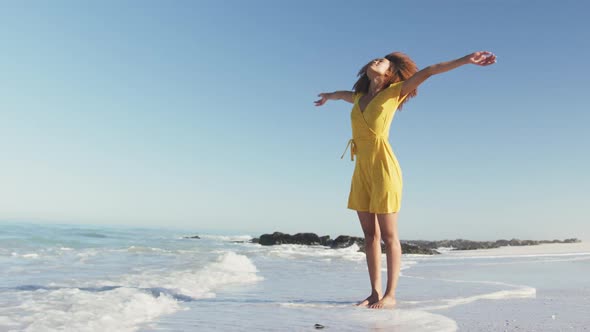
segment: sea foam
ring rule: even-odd
[[[181,270],[171,270],[163,269],[146,271],[114,277],[107,280],[93,280],[81,281],[75,286],[61,282],[52,282],[45,286],[23,286],[5,290],[3,294],[5,299],[11,299],[0,308],[0,330],[14,330],[41,331],[56,330],[79,331],[135,331],[144,323],[151,321],[162,315],[168,314],[184,309],[182,302],[202,298],[215,297],[215,291],[227,285],[254,283],[264,278],[257,275],[257,267],[245,256],[229,251],[218,256],[216,260],[200,268],[188,268]]]

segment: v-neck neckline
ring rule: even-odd
[[[357,102],[358,108],[361,114],[364,114],[367,109],[368,109],[370,105],[373,101],[383,90],[380,91],[372,97],[370,101],[366,105],[364,110],[361,109],[360,100],[360,99],[366,95],[366,93],[364,93],[358,98]]]

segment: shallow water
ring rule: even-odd
[[[183,239],[197,233],[183,230],[70,225],[44,225],[4,223],[0,235],[0,331],[46,331],[57,330],[80,331],[146,331],[219,330],[243,331],[255,329],[265,331],[287,330],[310,331],[318,324],[338,331],[420,331],[495,330],[564,330],[589,325],[590,321],[584,313],[590,309],[590,286],[587,280],[590,270],[590,247],[586,244],[549,244],[527,247],[514,247],[469,251],[448,251],[438,256],[404,255],[397,291],[398,304],[394,310],[376,310],[353,307],[353,303],[367,296],[370,288],[364,255],[356,246],[335,250],[319,246],[286,245],[266,247],[246,242],[252,237],[246,234],[228,235],[200,234],[201,239]]]

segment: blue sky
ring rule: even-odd
[[[398,221],[401,239],[466,238],[480,240],[507,238],[547,239],[573,237],[590,239],[588,219],[589,110],[586,100],[589,85],[590,25],[585,18],[589,5],[582,1],[462,1],[418,1],[369,3],[329,1],[203,1],[1,2],[0,7],[0,133],[0,220],[189,228],[203,232],[230,232],[256,235],[272,231],[362,235],[356,213],[346,208],[354,162],[340,157],[350,136],[350,104],[339,100],[317,108],[313,103],[319,93],[353,88],[357,71],[369,60],[397,50],[410,55],[421,68],[480,50],[490,50],[498,56],[497,64],[488,67],[466,66],[429,78],[391,124],[390,141],[404,175],[404,195]]]

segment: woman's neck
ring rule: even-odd
[[[369,95],[373,96],[380,92],[383,88],[385,83],[386,78],[382,76],[380,76],[370,79],[370,83],[369,87],[368,92]]]

